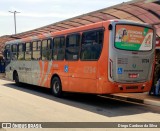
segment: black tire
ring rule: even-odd
[[[18,86],[20,86],[19,77],[17,72],[15,72],[14,75],[15,84]]]
[[[51,89],[52,94],[57,97],[62,97],[62,92],[63,94],[62,90],[62,87],[60,79],[58,77],[54,77],[52,80]]]

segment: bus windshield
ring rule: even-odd
[[[118,49],[132,51],[148,51],[152,50],[153,42],[153,29],[152,29],[145,27],[133,25],[118,24],[116,25],[115,38],[115,43],[114,43],[116,48]]]

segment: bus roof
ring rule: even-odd
[[[48,33],[35,36],[25,38],[21,39],[18,39],[6,42],[5,45],[12,44],[24,43],[30,41],[34,41],[52,37],[56,35],[66,34],[70,32],[76,32],[87,29],[95,27],[95,28],[98,27],[103,27],[103,24],[109,22],[115,22],[132,24],[136,24],[144,26],[144,25],[149,27],[152,28],[152,26],[147,23],[137,22],[129,20],[115,19],[114,20],[110,20],[104,21],[99,22],[90,24],[77,27],[63,30],[61,31],[52,32]]]

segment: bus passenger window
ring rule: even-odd
[[[18,47],[18,60],[24,60],[24,44],[19,44]]]
[[[17,45],[15,44],[13,45],[12,46],[12,60],[17,60]]]
[[[66,57],[65,55],[66,60],[78,60],[79,59],[79,55],[80,41],[80,34],[75,34],[67,36],[66,43]]]
[[[31,60],[31,43],[26,43],[25,58],[25,60]]]
[[[64,60],[65,52],[65,37],[57,37],[53,39],[53,60]]]
[[[35,60],[40,60],[41,58],[41,41],[36,42],[38,41],[36,41],[32,43],[32,48],[33,54],[32,59]]]
[[[43,40],[42,43],[42,60],[51,60],[52,59],[52,55],[51,42],[52,42],[51,39],[46,39],[48,40]]]
[[[5,50],[5,58],[6,60],[10,60],[11,58],[11,54],[10,45],[6,45]]]
[[[100,56],[102,48],[103,42],[103,37],[104,33],[103,30],[96,30],[94,31],[84,32],[82,35],[82,39],[81,54],[81,60],[98,60]]]

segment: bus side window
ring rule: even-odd
[[[104,34],[103,36],[104,33],[103,32],[105,31],[101,30],[96,30],[92,31],[84,32],[82,35],[82,39],[81,54],[81,60],[92,60],[94,61],[99,59],[102,49],[103,42],[103,38]]]
[[[42,43],[42,60],[51,60],[52,58],[52,51],[51,46],[52,40],[50,39],[45,39],[47,40],[43,40]]]
[[[24,44],[20,43],[18,46],[18,60],[24,60]]]
[[[11,48],[12,52],[12,60],[17,60],[17,45],[15,44],[11,46],[13,47]]]
[[[73,35],[68,35],[66,39],[66,57],[65,55],[66,60],[78,60],[79,59],[79,55],[80,41],[80,34],[71,34]]]
[[[31,60],[31,43],[29,42],[25,44],[25,60]]]
[[[5,58],[6,60],[10,60],[11,58],[11,54],[10,45],[6,45],[5,47],[5,51],[4,52]]]
[[[57,37],[53,39],[53,60],[64,60],[65,52],[65,37],[63,36],[61,37]]]
[[[35,60],[40,60],[41,58],[41,41],[36,41],[32,43],[32,48],[33,54],[32,59]]]

